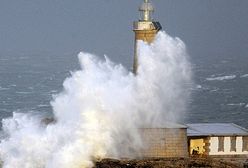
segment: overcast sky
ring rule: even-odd
[[[0,0],[0,54],[13,54],[26,53],[31,55],[35,53],[56,54],[76,53],[82,50],[95,53],[99,55],[107,54],[113,60],[129,66],[132,62],[133,48],[133,41],[132,22],[138,19],[138,7],[143,0]],[[206,57],[212,58],[233,56],[242,57],[248,57],[248,0],[152,0],[156,10],[155,17],[162,25],[164,30],[167,31],[170,35],[180,37],[187,45],[188,51],[193,59],[200,59]]]

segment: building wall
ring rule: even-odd
[[[144,148],[142,152],[143,157],[186,157],[188,156],[187,137],[187,132],[185,128],[144,128],[142,129],[141,130],[141,135],[143,140],[144,146]]]
[[[236,151],[231,151],[231,137],[224,137],[224,151],[219,151],[219,138],[217,137],[210,137],[210,143],[209,150],[210,148],[209,155],[239,155],[248,154],[248,151],[245,150],[244,152],[243,147],[243,137],[239,136],[237,137],[236,138]]]

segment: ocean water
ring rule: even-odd
[[[61,91],[63,82],[66,77],[70,76],[70,72],[77,69],[78,65],[77,54],[63,55],[55,55],[43,54],[39,55],[15,54],[8,55],[1,55],[0,58],[0,118],[2,119],[7,117],[11,117],[13,112],[25,112],[42,113],[49,116],[52,110],[49,102],[53,99],[53,95]]]
[[[195,86],[192,90],[192,100],[189,105],[188,115],[186,120],[189,122],[230,122],[235,123],[244,127],[248,129],[248,74],[247,57],[235,56],[231,56],[227,57],[223,56],[216,58],[211,57],[205,58],[198,58],[193,61],[193,70],[195,74]]]
[[[50,116],[52,110],[50,104],[54,94],[59,93],[62,89],[62,85],[65,78],[70,76],[70,72],[79,69],[77,53],[72,53],[61,55],[39,54],[34,55],[22,54],[18,54],[0,55],[0,119],[11,117],[14,111],[21,112],[41,113]],[[241,58],[236,56],[230,57],[223,56],[216,58],[211,57],[205,58],[191,58],[192,67],[194,75],[194,84],[191,89],[192,93],[191,99],[188,100],[188,111],[184,117],[186,123],[209,122],[232,122],[248,128],[248,71],[247,60],[245,57]]]

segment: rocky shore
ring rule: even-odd
[[[223,160],[221,159],[201,158],[160,158],[158,159],[135,159],[131,160],[127,159],[120,160],[112,159],[104,159],[95,163],[95,167],[93,168],[242,168],[244,167],[242,162],[228,161]]]

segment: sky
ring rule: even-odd
[[[131,67],[133,54],[134,39],[134,35],[132,31],[132,22],[139,19],[138,8],[143,0],[72,0],[74,1],[65,0],[0,0],[0,57],[4,54],[13,54],[17,55],[21,53],[32,55],[42,54],[67,55],[74,54],[83,51],[94,53],[101,56],[105,54],[109,56],[113,61],[123,64],[128,67]],[[248,48],[248,0],[182,0],[153,0],[155,11],[154,18],[160,22],[164,30],[172,36],[179,37],[184,41],[193,60],[216,59],[235,55],[237,59],[248,56],[247,52]]]

